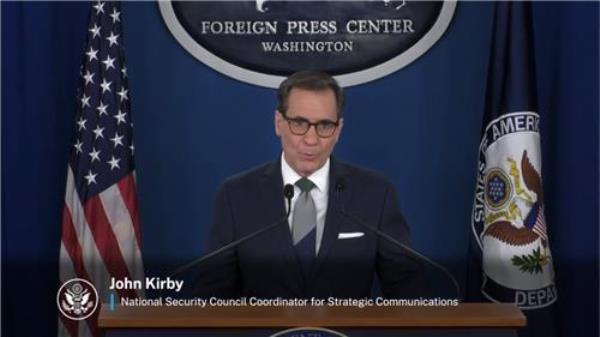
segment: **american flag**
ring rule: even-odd
[[[143,268],[140,248],[141,238],[138,209],[135,188],[133,126],[127,80],[127,69],[125,64],[120,4],[116,2],[99,2],[91,6],[86,47],[82,61],[80,86],[78,90],[74,141],[68,167],[62,226],[62,239],[60,253],[60,284],[74,278],[83,278],[93,283],[98,291],[99,301],[108,301],[108,284],[110,277],[136,279],[143,279]],[[85,321],[73,321],[61,315],[59,319],[59,336],[97,336],[97,312]],[[114,296],[138,297],[144,294],[133,290],[119,290]]]

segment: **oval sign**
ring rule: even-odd
[[[358,85],[383,77],[400,69],[424,54],[443,34],[449,25],[456,7],[456,1],[406,1],[400,0],[336,1],[283,1],[255,0],[251,1],[159,1],[159,7],[163,18],[170,31],[184,48],[203,63],[224,74],[241,81],[265,87],[276,88],[285,77],[300,69],[309,69],[325,71],[335,76],[342,86]]]
[[[338,332],[332,330],[321,328],[308,328],[303,327],[299,328],[294,328],[279,332],[269,337],[308,337],[306,336],[315,337],[347,337],[347,336]]]

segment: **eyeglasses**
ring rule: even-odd
[[[326,138],[331,137],[334,133],[339,124],[339,120],[337,121],[324,120],[314,123],[311,122],[304,118],[298,117],[292,118],[282,115],[284,119],[288,122],[289,127],[292,134],[300,136],[305,135],[309,130],[311,126],[314,126],[316,131],[317,135],[322,138]]]

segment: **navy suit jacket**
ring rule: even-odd
[[[221,187],[217,197],[213,225],[210,236],[209,251],[213,250],[278,221],[280,225],[246,242],[207,261],[202,266],[196,289],[199,296],[212,296],[228,298],[243,296],[298,298],[319,297],[358,298],[371,297],[375,274],[379,277],[382,293],[387,297],[404,298],[422,295],[422,275],[420,265],[414,258],[409,258],[403,250],[341,214],[339,210],[343,206],[346,211],[402,242],[408,244],[409,235],[406,223],[398,208],[394,187],[380,174],[340,162],[331,157],[329,196],[321,247],[310,275],[304,275],[293,247],[290,228],[286,217],[280,159],[228,179]],[[362,232],[364,236],[344,239],[338,238],[339,233]],[[345,184],[342,192],[336,186],[341,180]]]

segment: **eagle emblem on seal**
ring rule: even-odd
[[[94,302],[90,298],[91,294],[89,290],[84,288],[80,283],[75,283],[69,288],[67,288],[64,294],[64,298],[61,302],[61,306],[64,311],[76,315],[82,315],[86,314],[88,310],[92,309],[94,306]]]
[[[539,240],[540,245],[529,254],[517,255],[512,255],[511,262],[523,272],[534,274],[543,272],[542,267],[547,264],[549,259],[548,248],[548,239],[546,229],[546,222],[544,214],[543,192],[541,175],[532,164],[526,149],[522,154],[520,165],[512,158],[507,158],[510,168],[508,175],[499,173],[499,169],[490,170],[486,175],[486,203],[492,210],[500,208],[500,211],[490,211],[486,216],[485,221],[486,227],[481,237],[490,236],[510,246],[523,246],[531,244]]]

